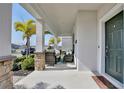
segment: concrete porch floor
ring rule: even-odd
[[[45,69],[45,71],[51,71],[54,70],[52,71],[59,70],[70,70],[74,69],[72,70],[76,69],[76,65],[72,62],[70,63],[58,63],[53,66],[47,66],[46,64]]]
[[[60,70],[62,71],[56,70],[58,71],[35,71],[30,74],[29,75],[18,82],[14,84],[14,88],[15,88],[19,89],[17,88],[35,89],[99,89],[99,87],[96,83],[92,78],[91,76],[95,76],[94,75],[92,72],[88,71],[79,71],[79,72],[75,70]]]

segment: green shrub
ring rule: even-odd
[[[21,56],[23,57],[19,57],[14,60],[15,63],[22,62],[23,62],[24,59],[26,59],[26,56]]]
[[[19,64],[15,63],[13,65],[12,71],[13,69],[13,71],[18,70],[18,65]]]
[[[20,59],[18,58],[17,57],[14,61],[14,63],[16,63],[20,62]]]
[[[21,68],[21,62],[17,63],[15,62],[14,61],[12,70],[15,71],[22,69]]]
[[[21,69],[26,70],[35,68],[34,67],[34,54],[29,55],[28,57],[24,56],[16,58],[14,61],[13,65],[13,69],[11,70],[16,71]]]
[[[35,56],[36,55],[32,54],[28,56],[34,58]]]
[[[13,67],[12,70],[15,71],[22,69],[21,68],[21,62],[25,61],[23,60],[26,59],[26,56],[21,56],[23,57],[19,57],[15,59],[13,63]]]
[[[22,71],[23,70],[33,69],[34,67],[34,59],[32,57],[28,57],[25,59],[24,60],[21,64]]]

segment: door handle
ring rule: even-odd
[[[108,56],[109,52],[109,48],[107,46],[105,49],[106,56]]]

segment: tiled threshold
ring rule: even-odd
[[[102,76],[92,76],[92,77],[100,88],[103,89],[118,89],[116,87],[105,78]]]

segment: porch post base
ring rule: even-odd
[[[35,70],[40,71],[44,70],[45,68],[45,52],[36,52],[35,55]]]
[[[2,56],[4,57],[0,57],[0,89],[12,89],[13,87],[13,78],[12,65],[13,61],[12,63],[13,59],[14,58],[16,57],[10,56]]]

